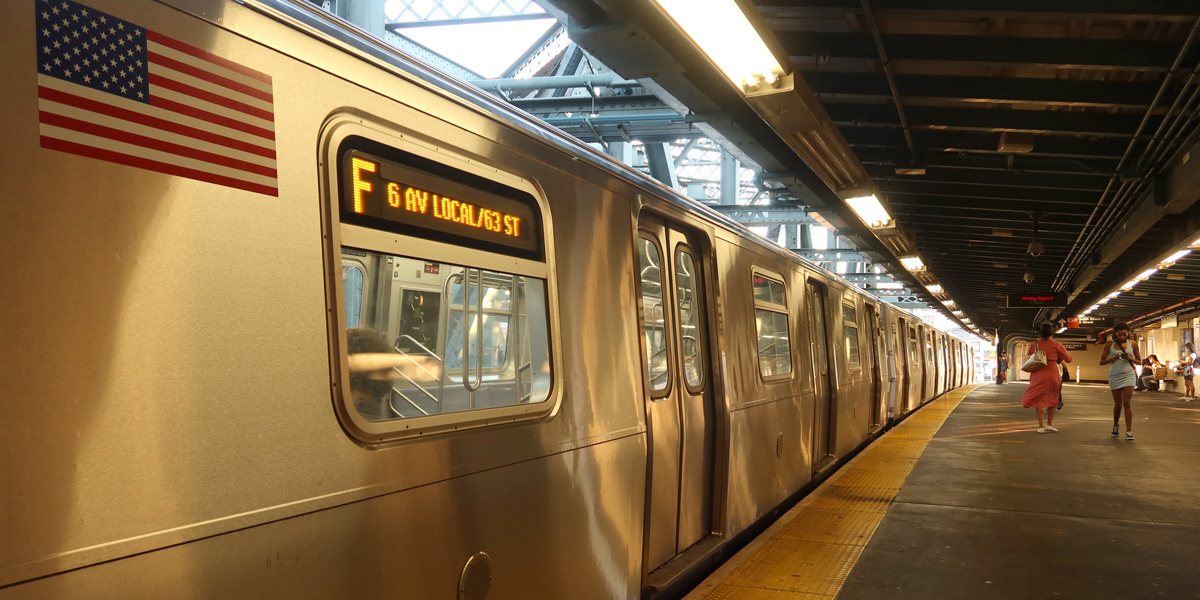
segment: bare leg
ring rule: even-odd
[[[1052,406],[1046,408],[1047,422],[1046,420],[1048,426],[1053,426],[1053,417],[1056,411],[1056,407]]]
[[[1045,408],[1039,406],[1034,408],[1038,418],[1038,422],[1039,429],[1044,427],[1043,417]]]
[[[1122,396],[1126,428],[1126,432],[1130,432],[1132,429],[1133,414],[1132,407],[1132,387],[1126,387],[1121,390]]]
[[[1119,425],[1123,405],[1122,398],[1123,390],[1111,390],[1114,401],[1113,418],[1113,426],[1116,427]]]
[[[1195,398],[1195,386],[1193,381],[1189,380],[1185,380],[1186,390],[1186,397],[1191,398]]]

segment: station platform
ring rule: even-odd
[[[863,451],[689,594],[687,600],[774,599],[1007,599],[1200,598],[1200,450],[1200,402],[1184,403],[1179,393],[1138,391],[1133,398],[1135,441],[1111,436],[1112,398],[1106,385],[1064,385],[1064,410],[1054,418],[1058,433],[1037,434],[1034,409],[1020,406],[1026,383],[978,384],[945,395],[923,407]]]

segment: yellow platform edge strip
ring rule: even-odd
[[[921,408],[867,447],[691,592],[684,600],[830,600],[835,597],[921,454],[950,414],[965,397],[982,384],[971,384],[947,393]]]

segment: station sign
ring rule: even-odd
[[[1079,327],[1098,328],[1106,328],[1114,326],[1114,319],[1110,317],[1098,317],[1094,318],[1088,317],[1082,317],[1078,319],[1079,321]]]
[[[1046,293],[1042,294],[1026,293],[1019,294],[1007,294],[1007,308],[1061,308],[1067,306],[1067,294],[1063,293]]]
[[[1080,320],[1078,317],[1066,318],[1066,328],[1080,328]]]
[[[1178,327],[1178,318],[1176,314],[1172,314],[1163,317],[1161,321],[1160,328],[1165,329]]]
[[[1063,343],[1064,348],[1068,351],[1086,351],[1090,344],[1084,343]]]

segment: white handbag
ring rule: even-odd
[[[1025,362],[1022,366],[1023,371],[1032,373],[1047,366],[1047,360],[1044,352],[1039,346],[1035,351]]]

